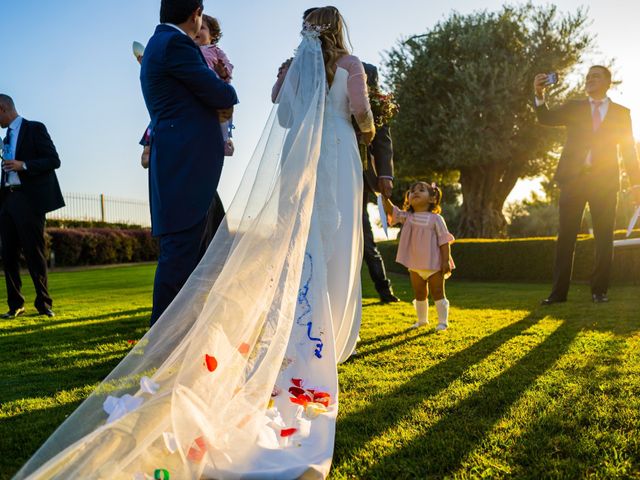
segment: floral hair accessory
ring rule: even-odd
[[[436,183],[434,182],[431,183],[431,188],[436,189],[437,187]]]
[[[312,24],[308,22],[304,22],[303,25],[302,35],[313,38],[317,38],[323,33],[331,28],[331,24],[319,25]]]

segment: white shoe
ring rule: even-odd
[[[436,326],[435,330],[438,331],[443,331],[447,330],[448,326],[447,324],[440,323]]]
[[[425,323],[417,322],[410,327],[409,326],[409,330],[413,330],[427,325],[429,323],[427,322]]]

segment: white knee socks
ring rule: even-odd
[[[418,321],[409,328],[414,329],[425,325],[429,323],[428,320],[428,300],[420,301],[414,300],[413,303],[417,313]]]
[[[435,329],[438,331],[446,330],[448,326],[449,301],[445,298],[435,302],[435,304],[438,316],[438,324]]]

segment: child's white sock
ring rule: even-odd
[[[413,303],[417,313],[418,321],[409,328],[414,329],[425,325],[429,323],[428,320],[428,300],[420,301],[414,300]]]
[[[435,302],[436,309],[437,311],[439,324],[435,327],[437,331],[447,330],[448,325],[449,301],[445,298]]]

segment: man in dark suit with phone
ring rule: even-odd
[[[538,74],[534,79],[535,107],[540,124],[551,126],[564,126],[567,130],[567,137],[554,179],[560,187],[559,212],[559,228],[551,294],[541,302],[545,305],[566,301],[572,272],[575,244],[585,206],[588,202],[591,213],[596,247],[595,263],[591,281],[592,300],[596,303],[608,302],[607,292],[609,286],[613,249],[613,234],[618,191],[620,187],[618,149],[622,157],[627,174],[631,182],[634,202],[640,204],[640,169],[633,136],[630,112],[627,108],[613,102],[606,96],[611,84],[611,73],[606,67],[597,65],[590,68],[586,78],[587,99],[569,101],[553,110],[548,108],[544,95],[550,79],[548,74]]]
[[[64,202],[55,172],[60,166],[60,159],[45,126],[41,123],[28,120],[18,115],[14,102],[8,95],[0,94],[0,126],[7,129],[3,143],[3,158],[0,185],[0,236],[2,243],[2,256],[8,299],[9,311],[0,317],[5,318],[14,318],[24,313],[24,297],[21,292],[20,264],[19,259],[22,250],[36,291],[35,307],[40,314],[53,318],[52,301],[48,291],[48,283],[44,233],[46,213],[64,206]]]
[[[207,225],[207,214],[218,185],[223,165],[224,146],[219,123],[230,118],[233,106],[238,102],[235,90],[209,69],[194,39],[202,26],[203,0],[161,0],[160,23],[146,46],[141,67],[140,79],[145,102],[151,118],[149,174],[152,233],[160,239],[160,254],[155,277],[151,321],[152,326],[173,300],[199,262],[204,252],[202,239]]]

